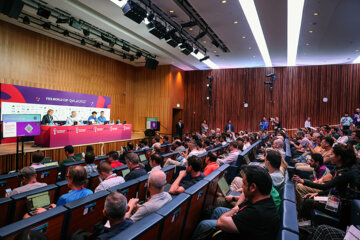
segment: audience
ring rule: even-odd
[[[179,194],[185,191],[185,190],[204,178],[206,176],[200,171],[201,169],[201,159],[200,159],[196,156],[190,156],[186,162],[186,170],[183,170],[179,172],[179,176],[177,178],[173,183],[170,188],[169,193],[175,195]]]
[[[285,179],[283,174],[280,170],[282,159],[280,152],[274,150],[268,149],[267,152],[265,160],[265,165],[269,172],[272,182],[273,185],[278,192],[282,192],[284,185],[284,181]]]
[[[152,137],[152,143],[153,143],[152,147],[154,147],[154,144],[159,143],[160,145],[160,138],[161,140],[160,136],[156,135],[153,139]]]
[[[130,171],[125,177],[125,181],[129,181],[129,180],[138,178],[139,177],[147,174],[146,170],[144,169],[139,165],[140,161],[139,157],[137,154],[133,153],[128,153],[125,157],[126,163]]]
[[[38,150],[32,153],[32,163],[31,167],[33,167],[35,169],[39,168],[46,167],[45,165],[41,163],[44,159],[44,153],[41,151]]]
[[[97,240],[105,240],[110,239],[124,230],[130,226],[134,223],[131,219],[125,217],[126,212],[128,208],[127,204],[127,200],[125,196],[118,192],[111,192],[106,198],[104,206],[103,214],[109,221],[111,228],[104,233],[100,234],[97,238]]]
[[[153,170],[149,176],[147,185],[150,196],[144,204],[138,205],[139,199],[136,198],[129,201],[129,208],[125,216],[136,222],[156,211],[160,208],[167,203],[172,200],[171,195],[163,190],[166,183],[166,175],[163,171],[159,170]],[[131,215],[134,211],[135,213]]]
[[[219,164],[215,161],[217,161],[217,156],[215,152],[209,152],[206,157],[205,162],[206,166],[203,172],[204,175],[206,176],[213,172],[214,171],[218,168],[219,168]]]
[[[61,162],[60,167],[61,168],[63,168],[65,163],[69,163],[83,160],[81,159],[82,158],[74,155],[74,150],[73,146],[69,145],[64,147],[65,154],[67,158]]]
[[[95,173],[97,173],[97,166],[98,165],[94,164],[95,159],[95,155],[94,152],[87,152],[85,155],[85,159],[86,165],[84,167],[88,174]]]
[[[152,169],[151,170],[149,173],[149,175],[152,171],[159,170],[161,169],[161,165],[162,159],[161,155],[157,153],[155,153],[150,156],[149,166],[150,165]]]
[[[275,239],[277,233],[280,227],[280,218],[277,212],[274,202],[270,196],[270,192],[272,188],[272,182],[271,178],[265,169],[257,166],[249,166],[244,168],[243,183],[243,191],[235,207],[231,209],[220,207],[216,208],[212,214],[211,220],[203,220],[197,227],[193,235],[193,239],[204,239],[218,230],[222,230],[222,235],[221,239],[233,238],[248,239]]]
[[[14,189],[12,191],[10,194],[6,194],[6,197],[10,197],[15,195],[42,187],[46,186],[48,184],[37,182],[36,176],[37,178],[37,175],[35,169],[32,167],[25,167],[21,169],[18,174],[18,178],[20,179],[21,183],[22,186]]]
[[[106,162],[102,162],[104,163],[100,163],[97,167],[97,170],[99,174],[99,176],[102,181],[96,188],[95,191],[96,192],[109,189],[110,188],[117,185],[121,184],[125,182],[124,178],[120,176],[117,176],[116,173],[113,173],[111,165]]]

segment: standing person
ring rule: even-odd
[[[50,109],[47,112],[47,114],[43,116],[41,123],[43,125],[49,125],[53,123],[53,116],[52,116],[54,112],[54,110]]]
[[[183,119],[179,119],[178,123],[176,125],[176,135],[178,135],[182,141],[183,134],[184,124],[182,120]]]
[[[104,111],[102,111],[101,110],[100,115],[97,120],[99,120],[97,121],[103,124],[105,123],[106,119],[106,117],[104,115]]]
[[[208,130],[208,125],[206,120],[205,119],[201,125],[201,132],[206,134]]]
[[[67,118],[66,123],[69,125],[73,125],[76,123],[74,122],[79,122],[79,121],[77,117],[77,113],[76,111],[72,111],[71,114],[72,115]]]
[[[269,123],[266,118],[267,117],[263,117],[262,121],[260,121],[260,129],[263,130],[267,130],[268,128]]]
[[[96,116],[97,116],[97,112],[95,111],[93,111],[91,116],[89,116],[88,121],[88,123],[92,122],[90,123],[96,123],[98,120]]]
[[[350,116],[349,118],[349,113],[347,112],[345,112],[343,117],[340,120],[340,125],[342,126],[342,130],[343,129],[349,130],[353,122],[353,120]]]
[[[233,125],[231,120],[228,120],[228,122],[225,126],[225,131],[224,129],[225,134],[229,129],[231,132],[235,132],[234,125]]]
[[[356,108],[356,111],[354,115],[353,116],[353,123],[355,126],[356,127],[360,127],[360,108]]]
[[[281,127],[281,120],[280,122],[279,117],[275,117],[275,119],[273,119],[272,125],[273,125],[275,133],[276,136],[278,132]]]
[[[311,128],[311,119],[309,116],[305,122],[305,128]]]

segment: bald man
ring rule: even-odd
[[[164,187],[166,183],[166,175],[163,171],[159,170],[155,170],[150,173],[147,184],[149,193],[150,193],[150,197],[143,205],[138,205],[139,199],[134,198],[129,200],[128,206],[129,208],[125,216],[127,218],[129,218],[135,222],[140,220],[146,216],[156,211],[160,208],[167,203],[172,200],[170,194],[164,191]],[[135,212],[132,216],[130,215]]]
[[[278,138],[279,139],[276,139],[273,143],[272,147],[275,149],[279,150],[283,157],[284,159],[286,156],[286,154],[284,150],[284,142],[283,140]]]

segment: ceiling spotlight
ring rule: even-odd
[[[122,9],[123,12],[125,16],[137,23],[140,24],[147,16],[147,11],[139,5],[135,3],[132,1],[127,1],[127,2]]]
[[[151,13],[147,15],[147,19],[150,23],[154,18],[156,16],[152,13]]]
[[[25,16],[23,19],[23,23],[28,25],[29,23],[30,25],[30,21],[29,17]]]
[[[82,30],[81,26],[79,22],[73,18],[72,17],[69,23],[70,26],[76,29],[81,31]]]
[[[39,16],[44,18],[47,19],[50,17],[51,13],[51,11],[49,11],[49,10],[42,7],[40,7],[37,11],[37,15],[39,15]]]
[[[204,58],[200,59],[200,62],[202,62],[210,58],[209,56],[205,56]]]
[[[42,25],[45,30],[50,30],[51,26],[51,23],[50,22],[46,22]]]
[[[127,52],[131,51],[130,50],[130,47],[124,44],[122,47],[122,51],[123,50]]]
[[[136,52],[136,57],[139,58],[142,56],[142,52]]]
[[[111,53],[115,53],[115,52],[114,48],[111,48],[110,51]]]
[[[135,58],[132,54],[129,59],[130,61],[134,61],[135,59]]]
[[[187,22],[180,25],[184,28],[193,27],[197,25],[197,22],[195,21],[191,21]]]
[[[197,55],[199,51],[199,49],[195,49],[194,52],[195,55]]]
[[[83,29],[83,32],[84,36],[89,36],[90,35],[90,31],[86,29]]]
[[[126,54],[123,54],[122,57],[124,59],[128,58],[127,57]]]
[[[69,31],[68,30],[64,30],[63,35],[65,36],[69,36]]]
[[[69,18],[58,18],[56,21],[57,24],[61,24],[68,23],[69,22]]]
[[[155,36],[160,39],[164,38],[167,32],[166,28],[163,24],[158,21],[154,20],[151,20],[146,26],[151,34]]]
[[[101,48],[101,44],[97,42],[93,45],[97,48]]]
[[[196,41],[197,41],[206,35],[208,33],[205,31],[201,32],[194,38]]]
[[[183,43],[179,46],[181,50],[181,53],[182,51],[185,55],[189,55],[192,51],[193,53],[193,49],[191,45],[185,42],[186,43]]]
[[[83,38],[81,41],[81,45],[85,46],[86,44],[86,42]]]

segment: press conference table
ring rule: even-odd
[[[35,145],[39,145],[45,147],[59,147],[69,145],[77,145],[93,143],[113,141],[123,140],[132,138],[131,137],[132,124],[121,124],[119,125],[88,125],[66,126],[55,126],[41,125],[41,135],[35,137]]]

